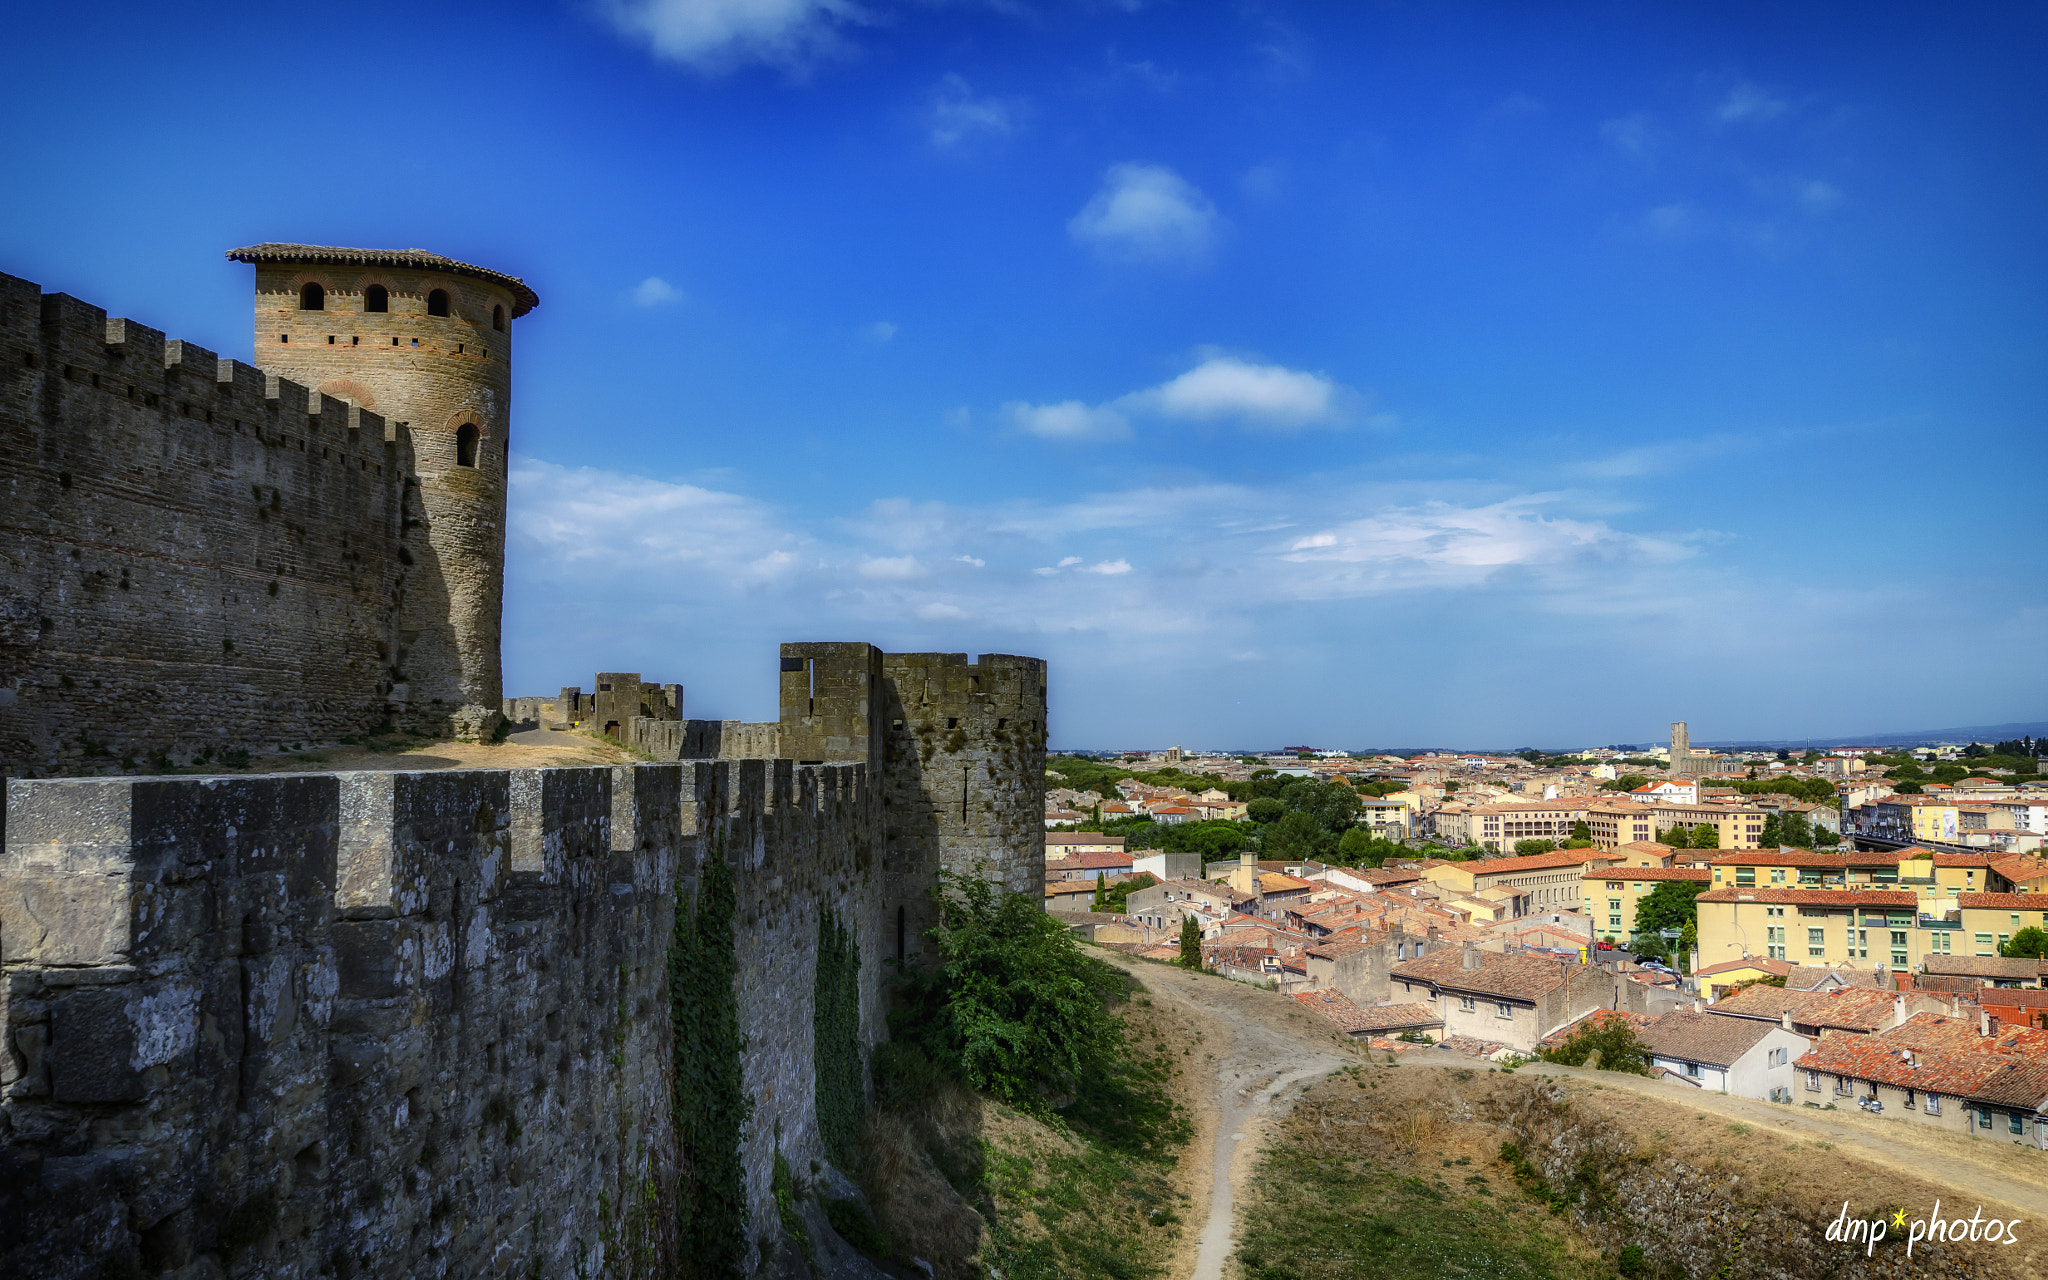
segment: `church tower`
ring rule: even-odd
[[[399,611],[392,674],[398,719],[419,727],[481,737],[496,728],[502,696],[500,655],[513,321],[538,305],[537,295],[521,279],[416,249],[390,251],[273,243],[230,250],[227,257],[254,265],[254,362],[265,371],[378,413],[410,459],[402,560],[408,566]]]

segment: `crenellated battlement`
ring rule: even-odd
[[[734,927],[748,1094],[758,1100],[743,1145],[752,1221],[772,1224],[775,1143],[799,1167],[824,1158],[813,1110],[812,998],[821,912],[853,927],[866,975],[881,972],[880,807],[864,766],[752,760],[566,769],[16,781],[7,785],[7,841],[0,862],[0,1146],[0,1274],[166,1273],[208,1257],[259,1258],[264,1276],[318,1277],[345,1255],[354,1275],[408,1277],[495,1273],[610,1274],[604,1263],[662,1250],[677,1176],[669,1094],[668,950],[679,895],[687,908],[707,859],[724,858],[738,890]],[[862,1043],[881,1036],[880,984],[863,982]]]

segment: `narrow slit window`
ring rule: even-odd
[[[311,311],[324,310],[325,291],[323,286],[315,282],[308,282],[300,289],[300,309]]]
[[[363,310],[367,313],[388,313],[388,292],[383,285],[371,284],[363,292]]]
[[[430,292],[427,299],[429,316],[446,317],[450,315],[448,294],[445,290],[435,289]]]
[[[505,317],[503,305],[494,305],[492,316],[492,326],[495,331],[503,331],[505,326]]]
[[[457,465],[467,467],[475,467],[477,463],[477,452],[480,432],[476,424],[464,424],[457,431]]]

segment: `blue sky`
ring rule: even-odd
[[[545,692],[608,668],[685,682],[693,715],[770,717],[778,640],[867,638],[889,649],[1035,653],[1052,661],[1056,745],[1571,745],[1652,739],[1679,717],[1701,738],[1823,735],[2048,716],[2043,476],[2048,473],[2047,15],[2036,6],[922,3],[801,0],[598,0],[594,3],[41,7],[12,14],[0,144],[0,268],[232,355],[248,356],[247,274],[220,251],[261,239],[429,249],[525,276],[543,300],[518,331],[506,647],[507,692]]]

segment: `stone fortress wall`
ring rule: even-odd
[[[211,758],[228,751],[335,742],[390,721],[436,733],[483,734],[496,725],[512,320],[538,301],[518,280],[418,251],[391,254],[267,244],[230,254],[257,267],[254,331],[260,371],[22,280],[0,275],[0,463],[5,463],[4,561],[0,561],[0,770],[33,775]]]
[[[0,621],[0,771],[20,776],[165,761],[181,764],[232,749],[333,741],[382,723],[391,711],[400,605],[426,556],[409,436],[372,411],[213,353],[9,275],[0,279]]]
[[[771,1182],[777,1146],[798,1169],[821,1166],[813,1024],[820,930],[828,915],[851,929],[859,960],[860,1044],[882,1037],[887,962],[918,955],[941,867],[1033,890],[1042,876],[1045,663],[1006,655],[886,654],[866,643],[784,645],[777,723],[682,721],[682,689],[615,672],[605,712],[669,761],[611,768],[209,777],[38,778],[33,775],[182,763],[246,745],[333,741],[391,718],[482,733],[497,717],[508,323],[534,301],[519,281],[431,255],[256,245],[258,350],[269,332],[316,391],[0,276],[0,451],[10,503],[0,521],[0,766],[8,773],[0,871],[0,1276],[573,1276],[669,1274],[677,1200],[689,1191],[674,1126],[670,950],[679,915],[714,857],[733,868],[743,1086],[753,1105],[741,1148],[752,1237],[779,1230]],[[501,704],[546,717],[543,698]]]
[[[688,903],[705,859],[724,856],[736,873],[740,1012],[748,1043],[744,1088],[756,1101],[744,1144],[747,1197],[756,1234],[773,1234],[775,1142],[798,1169],[825,1159],[813,1111],[812,1001],[819,914],[829,909],[854,930],[862,963],[861,1042],[882,1037],[881,807],[865,766],[723,761],[578,769],[13,781],[0,879],[0,1274],[45,1277],[168,1274],[199,1259],[249,1263],[265,1276],[661,1275],[677,1175],[671,1120],[667,953],[678,894]]]

